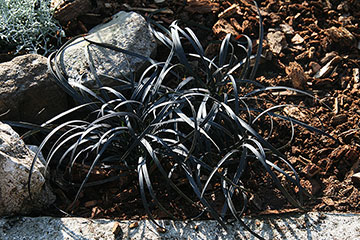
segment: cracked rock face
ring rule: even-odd
[[[43,175],[44,167],[43,163],[39,160],[36,162],[31,180],[31,191],[33,200],[30,200],[27,185],[30,168],[35,153],[30,150],[16,132],[8,125],[0,122],[0,216],[16,215],[21,214],[26,214],[34,210],[38,210],[49,205],[55,201],[55,196],[45,182],[45,179]]]
[[[68,77],[70,83],[79,82],[89,87],[96,87],[95,77],[91,70],[92,65],[102,81],[103,85],[112,85],[117,82],[109,78],[100,77],[104,75],[117,78],[124,79],[124,76],[130,76],[131,73],[141,71],[147,63],[145,60],[93,44],[89,44],[89,42],[80,37],[66,47],[59,55],[57,60],[62,70]],[[113,16],[111,21],[107,23],[99,25],[90,30],[86,38],[95,42],[111,44],[117,47],[149,58],[156,50],[156,42],[154,37],[149,29],[145,19],[140,15],[134,12],[125,12],[121,11]]]
[[[18,120],[35,123],[43,123],[66,109],[68,105],[66,95],[51,76],[47,67],[47,58],[43,56],[35,54],[28,54],[19,56],[8,62],[0,63],[0,120]]]

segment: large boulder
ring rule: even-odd
[[[66,47],[59,55],[57,60],[65,75],[68,76],[69,83],[75,82],[79,82],[89,87],[95,87],[95,79],[90,70],[89,61],[91,58],[97,74],[101,74],[123,79],[123,76],[128,76],[132,72],[136,72],[141,71],[147,63],[142,59],[113,50],[92,44],[80,37]],[[125,12],[121,11],[113,16],[111,21],[107,23],[99,25],[90,30],[86,38],[92,41],[111,44],[117,47],[148,57],[155,53],[156,49],[156,42],[154,37],[149,29],[146,21],[142,16],[134,12]],[[109,78],[102,79],[104,85],[113,85],[115,82]],[[89,57],[86,57],[85,52],[89,51]]]
[[[36,54],[29,54],[14,58],[12,61],[0,63],[0,120],[18,120],[36,123],[41,123],[49,119],[59,113],[67,109],[67,98],[65,93],[57,85],[47,69],[47,58]]]
[[[16,215],[21,214],[26,214],[34,210],[39,210],[50,205],[55,201],[55,197],[46,183],[43,173],[45,169],[43,164],[39,159],[35,164],[31,180],[31,193],[32,199],[30,199],[27,186],[30,168],[32,161],[36,154],[30,150],[16,132],[8,125],[0,122],[0,216]]]

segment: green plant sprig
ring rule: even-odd
[[[53,18],[49,0],[2,0],[0,3],[0,47],[7,47],[11,46],[16,47],[17,52],[18,52],[24,49],[28,51],[37,53],[41,49],[45,55],[53,50],[48,44],[50,38],[56,36],[58,37],[58,41],[60,41],[60,37],[59,33],[63,34],[61,27]]]

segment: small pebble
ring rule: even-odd
[[[298,34],[296,34],[291,40],[292,43],[295,44],[300,44],[304,42],[304,38],[303,38]]]

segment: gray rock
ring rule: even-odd
[[[149,239],[191,239],[206,240],[225,239],[257,239],[246,231],[240,223],[226,224],[228,228],[227,231],[221,228],[216,221],[210,220],[189,222],[165,220],[157,220],[158,224],[166,228],[165,232],[157,231],[157,227],[151,222],[146,220],[139,221],[136,227],[133,221],[116,221],[101,219],[96,220],[81,218],[60,218],[42,217],[36,218],[22,217],[12,218],[0,219],[0,239],[5,240],[20,240],[25,239],[50,240],[73,240],[100,239],[105,240],[128,239],[138,240]],[[244,217],[243,220],[250,228],[265,239],[282,239],[286,240],[313,239],[325,240],[329,239],[354,240],[360,240],[360,228],[359,224],[360,218],[360,214],[324,213],[308,213],[304,214],[292,214],[272,215],[261,217]]]
[[[59,88],[54,80],[49,73],[47,67],[47,59],[41,55],[31,54],[15,57],[12,61],[0,63],[0,120],[18,120],[36,123],[42,123],[59,113],[67,109],[67,101],[66,94]]]
[[[35,154],[27,148],[23,141],[15,131],[8,125],[0,122],[0,216],[10,215],[25,214],[29,213],[34,209],[39,210],[39,208],[46,207],[55,201],[55,197],[45,182],[45,178],[40,171],[44,169],[44,165],[39,161],[36,162],[31,180],[31,186],[32,200],[30,200],[27,187],[28,178],[31,164]]]
[[[96,87],[95,79],[90,70],[88,61],[85,53],[88,47],[90,55],[89,60],[91,57],[97,74],[103,74],[123,79],[123,75],[127,76],[132,72],[142,71],[141,70],[147,62],[139,58],[128,55],[112,50],[92,44],[80,37],[63,50],[57,59],[64,72],[69,78],[69,83],[75,82],[79,82],[89,87]],[[109,22],[95,27],[89,31],[89,35],[86,38],[93,41],[111,44],[117,47],[148,57],[156,51],[156,42],[154,37],[149,29],[145,20],[142,16],[134,12],[125,12],[121,11],[113,16],[113,19]],[[117,82],[108,78],[102,80],[104,85],[111,85]]]

